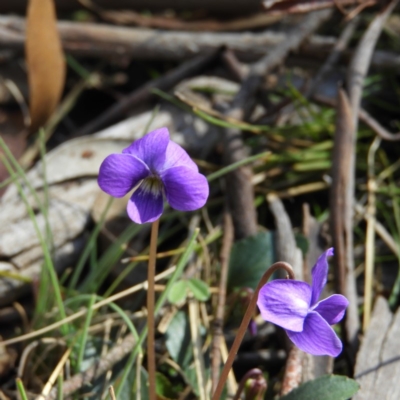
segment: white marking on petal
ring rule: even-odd
[[[146,193],[150,192],[151,193],[155,196],[157,196],[161,193],[163,193],[163,184],[161,180],[161,179],[156,176],[153,175],[144,179],[137,187],[139,187],[140,186],[142,191]]]
[[[309,304],[301,298],[298,297],[294,299],[294,302],[298,308],[299,309],[308,310],[309,308]]]

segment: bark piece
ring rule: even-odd
[[[372,400],[379,399],[396,400],[400,397],[386,397],[384,393],[391,393],[394,387],[398,387],[398,376],[390,374],[390,369],[395,370],[395,367],[400,368],[400,362],[398,341],[400,325],[400,312],[393,320],[387,301],[382,297],[378,297],[375,304],[370,324],[361,344],[356,361],[354,377],[360,385],[360,390],[353,398],[353,400]],[[393,346],[397,340],[397,345]]]
[[[400,398],[400,386],[398,381],[400,374],[400,348],[399,344],[400,332],[400,310],[398,310],[393,318],[390,326],[386,333],[385,340],[382,342],[382,346],[380,360],[380,367],[377,373],[374,389],[375,399],[382,398],[395,400]]]
[[[269,207],[275,219],[276,233],[276,259],[286,261],[292,266],[296,276],[296,279],[304,281],[302,263],[302,255],[301,251],[297,246],[291,222],[282,202],[276,195],[271,194],[266,197],[269,203]]]

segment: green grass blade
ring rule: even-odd
[[[25,390],[22,380],[19,378],[16,379],[16,384],[18,392],[22,400],[28,400],[28,397]]]
[[[226,174],[231,172],[236,169],[242,166],[250,163],[259,159],[268,158],[271,154],[272,153],[268,151],[266,152],[260,153],[246,158],[244,159],[229,165],[215,172],[208,175],[207,178],[208,182],[210,182]]]
[[[103,225],[108,212],[113,202],[114,198],[110,197],[107,203],[105,208],[102,213],[98,222],[92,232],[87,243],[83,252],[76,265],[68,287],[70,290],[75,289],[79,278],[82,272],[84,266],[90,254],[96,243],[98,236]]]
[[[88,335],[88,329],[89,329],[93,314],[93,310],[92,307],[96,299],[96,295],[91,295],[89,301],[87,311],[87,315],[85,321],[79,345],[79,348],[76,369],[77,374],[81,371],[81,367],[83,360],[85,352]]]
[[[97,269],[92,271],[86,278],[84,282],[79,287],[80,292],[97,292],[115,264],[124,252],[127,244],[141,229],[141,225],[130,224],[125,230],[117,239],[113,245],[105,252],[98,262]]]
[[[37,235],[41,245],[44,257],[44,264],[48,272],[54,292],[56,302],[61,319],[66,318],[66,315],[61,294],[61,289],[59,284],[58,279],[50,253],[47,245],[44,239],[37,222],[35,214],[27,199],[26,195],[17,179],[15,182],[19,193],[27,209],[30,218],[34,226]],[[16,174],[12,168],[8,160],[4,155],[0,155],[0,157],[6,168],[11,176],[15,177]],[[63,325],[61,328],[64,335],[68,334],[67,333],[67,326]]]

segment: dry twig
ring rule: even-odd
[[[89,384],[112,368],[115,364],[131,353],[136,342],[132,334],[128,334],[121,343],[122,344],[114,346],[106,356],[101,359],[96,363],[85,371],[81,373],[74,375],[71,379],[67,380],[63,383],[63,394],[64,398],[72,394],[83,387]],[[55,400],[57,397],[57,389],[53,388],[47,398],[49,400]]]
[[[352,342],[353,346],[357,347],[357,335],[359,327],[359,323],[357,311],[357,294],[355,286],[353,249],[347,247],[352,244],[353,226],[352,220],[353,214],[353,197],[348,197],[350,175],[353,174],[354,166],[350,159],[354,158],[355,148],[354,132],[352,117],[352,111],[350,107],[348,97],[344,91],[340,88],[338,98],[335,137],[334,137],[332,181],[330,196],[331,229],[335,251],[336,271],[337,288],[338,292],[346,295],[350,303],[347,313],[347,339]],[[351,195],[354,196],[353,190]]]
[[[227,212],[224,213],[224,236],[220,255],[221,267],[219,285],[218,300],[214,323],[214,333],[212,345],[212,369],[211,373],[212,383],[212,393],[214,392],[218,382],[221,358],[220,347],[221,349],[221,339],[223,332],[223,327],[226,293],[227,279],[228,275],[229,257],[233,241],[233,229],[231,215]]]
[[[220,20],[208,18],[199,20],[186,20],[176,17],[152,15],[148,16],[132,10],[112,11],[96,10],[104,20],[121,25],[130,25],[151,28],[171,30],[200,31],[226,31],[230,32],[247,30],[264,27],[272,24],[280,20],[283,17],[278,15],[272,16],[263,12],[242,17],[226,20]]]
[[[182,61],[192,57],[210,52],[224,46],[231,48],[239,59],[246,61],[252,61],[257,60],[269,53],[275,46],[285,46],[289,36],[284,32],[279,32],[270,30],[260,33],[225,33],[151,30],[139,28],[119,27],[105,24],[59,21],[57,25],[65,52],[78,56],[114,59],[136,59],[169,60]],[[25,41],[25,19],[17,17],[0,15],[0,48],[22,51]],[[337,40],[333,37],[311,35],[301,48],[301,54],[316,59],[326,58],[330,53]],[[380,50],[376,50],[371,62],[374,67],[398,69],[400,65],[400,56],[396,53]],[[346,52],[346,58],[351,57],[351,52]]]

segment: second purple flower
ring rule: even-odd
[[[343,317],[349,301],[342,295],[335,294],[323,300],[318,301],[323,289],[327,282],[328,270],[327,256],[333,256],[333,247],[320,256],[312,270],[312,286],[305,282],[285,279],[276,279],[263,286],[260,291],[257,303],[263,318],[285,329],[292,342],[300,349],[313,355],[329,355],[335,357],[339,355],[342,350],[342,344],[331,326],[339,322]]]
[[[123,197],[133,189],[133,193],[127,205],[128,215],[133,221],[140,224],[155,221],[160,217],[163,211],[164,196],[172,208],[181,211],[191,211],[203,207],[209,195],[208,182],[204,176],[198,172],[198,167],[191,159],[184,149],[169,139],[169,133],[167,128],[160,128],[135,141],[120,154],[112,154],[105,159],[100,167],[98,182],[102,190],[114,197]]]

